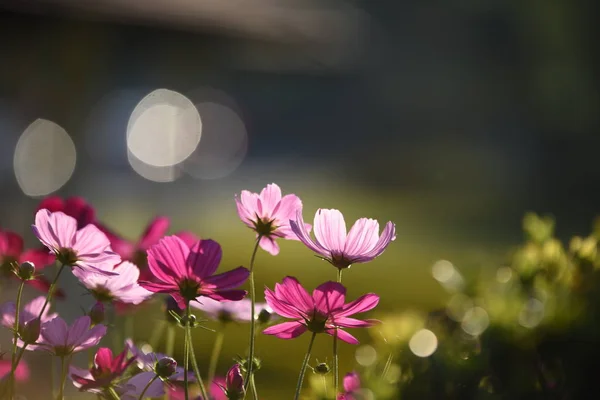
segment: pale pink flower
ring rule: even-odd
[[[27,325],[39,317],[45,302],[45,296],[40,296],[33,299],[22,308],[19,314],[19,333],[22,333]],[[9,329],[14,329],[16,309],[15,302],[10,301],[3,304],[0,308],[1,320],[1,324]],[[40,322],[42,324],[56,317],[58,314],[49,312],[50,306],[50,302],[41,315]],[[17,344],[20,348],[24,345],[21,339],[18,339]],[[26,348],[30,350],[35,350],[35,345],[30,345]]]
[[[153,293],[141,287],[138,283],[140,273],[138,267],[131,262],[125,261],[114,267],[107,265],[102,266],[109,271],[118,273],[118,275],[109,276],[98,274],[91,274],[81,270],[75,269],[73,273],[98,301],[106,302],[117,301],[122,303],[135,304],[139,304],[153,295]]]
[[[251,301],[246,298],[238,301],[226,302],[217,301],[209,298],[203,297],[196,303],[190,303],[193,307],[201,310],[210,318],[224,323],[233,321],[240,322],[251,322]],[[261,311],[265,310],[270,313],[273,312],[267,303],[255,303],[255,318],[257,318]]]
[[[362,218],[358,219],[347,234],[346,225],[342,213],[334,209],[319,209],[315,214],[313,231],[315,239],[311,238],[303,220],[301,212],[296,213],[295,220],[290,221],[291,229],[306,246],[339,269],[347,268],[356,263],[364,263],[372,260],[382,254],[391,241],[395,240],[395,224],[387,222],[381,236],[379,236],[379,225],[376,219]]]
[[[288,276],[283,279],[282,284],[275,284],[275,291],[265,289],[265,297],[268,304],[275,312],[283,317],[293,319],[294,321],[281,323],[265,329],[263,333],[285,339],[292,339],[307,331],[315,333],[326,333],[333,336],[337,333],[339,339],[351,344],[359,344],[358,340],[340,328],[351,328],[368,327],[379,321],[372,320],[360,320],[348,317],[354,314],[368,311],[376,307],[380,297],[372,293],[364,295],[349,303],[345,303],[346,288],[342,284],[330,281],[320,285],[314,290],[312,296],[301,286],[297,279]]]
[[[361,384],[359,376],[355,371],[350,373],[346,374],[343,381],[344,393],[338,394],[337,400],[358,400],[362,398],[358,393],[361,388]]]
[[[99,324],[95,325],[90,330],[91,320],[89,316],[81,316],[75,320],[71,326],[68,326],[62,318],[57,317],[43,324],[41,330],[41,340],[38,344],[39,349],[47,351],[57,356],[66,356],[89,348],[97,345],[106,333],[106,326]]]
[[[221,247],[217,242],[210,240],[200,240],[190,247],[182,240],[176,236],[168,236],[162,239],[148,250],[148,261],[149,267],[154,277],[154,281],[140,281],[141,286],[152,292],[159,293],[168,293],[176,300],[180,308],[185,308],[188,304],[201,296],[205,296],[221,301],[233,301],[240,300],[246,295],[246,291],[235,289],[246,281],[250,273],[244,266],[213,276],[219,265],[222,253]]]
[[[35,223],[32,227],[35,234],[40,241],[54,253],[59,261],[65,265],[79,268],[90,273],[98,273],[106,275],[119,275],[106,269],[106,265],[113,266],[120,262],[120,257],[110,249],[110,243],[105,234],[92,224],[87,225],[77,231],[77,220],[61,212],[52,213],[45,208],[36,212]]]
[[[261,235],[260,245],[263,249],[273,255],[279,254],[279,245],[274,241],[278,238],[297,240],[297,236],[291,231],[290,227],[289,220],[295,218],[296,214],[302,211],[302,202],[295,194],[289,194],[282,197],[281,189],[275,183],[267,185],[259,194],[243,190],[240,196],[235,198],[236,203],[239,216],[243,222],[257,233],[257,237]],[[310,225],[305,225],[304,228],[310,231]]]

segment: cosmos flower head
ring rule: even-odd
[[[244,190],[235,199],[239,217],[247,226],[256,232],[257,237],[260,236],[260,246],[266,251],[273,255],[279,254],[279,246],[275,240],[279,238],[297,240],[296,235],[291,231],[290,227],[289,220],[294,218],[297,213],[302,211],[302,202],[295,194],[289,194],[282,197],[281,189],[275,183],[267,185],[260,193],[254,193]],[[310,225],[305,225],[304,228],[310,231]]]
[[[353,264],[369,262],[382,254],[390,243],[396,238],[395,225],[391,222],[387,222],[383,231],[379,236],[379,224],[377,220],[366,218],[359,218],[347,234],[344,218],[340,211],[333,209],[319,209],[316,213],[314,220],[314,241],[310,236],[302,217],[302,213],[298,212],[294,220],[290,221],[291,228],[300,240],[311,250],[340,270],[348,268]]]
[[[249,275],[249,271],[242,266],[220,274],[214,275],[219,265],[222,253],[220,244],[212,240],[199,240],[190,247],[181,239],[173,235],[162,239],[148,250],[148,265],[154,277],[153,281],[140,281],[140,285],[151,292],[160,293],[168,293],[176,300],[180,308],[184,308],[191,302],[202,296],[208,297],[220,301],[232,301],[241,300],[247,293],[243,290],[235,289],[244,283]]]
[[[358,340],[341,328],[353,328],[368,327],[378,322],[374,320],[360,320],[349,317],[352,315],[368,311],[376,307],[380,297],[372,293],[364,295],[349,303],[345,302],[346,288],[339,283],[330,281],[320,285],[313,291],[312,296],[303,288],[297,279],[288,276],[284,278],[281,284],[276,284],[274,292],[267,288],[265,292],[265,297],[268,304],[275,312],[285,318],[292,319],[292,321],[281,323],[265,329],[262,333],[283,339],[292,339],[308,331],[315,333],[325,333],[333,336],[337,335],[339,339],[351,344],[359,344]]]
[[[108,267],[112,267],[120,262],[120,257],[110,249],[110,243],[104,234],[94,224],[89,224],[78,230],[76,220],[62,212],[51,212],[45,208],[36,213],[35,223],[32,227],[35,235],[56,257],[61,264],[79,268],[90,273],[97,273],[105,275],[118,275],[117,273],[110,271]]]

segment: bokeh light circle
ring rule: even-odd
[[[431,331],[427,329],[421,329],[414,334],[411,338],[409,342],[409,347],[412,352],[417,356],[422,358],[431,356],[436,350],[438,345],[438,340],[435,334]]]
[[[482,334],[488,327],[490,322],[488,314],[486,310],[480,307],[474,307],[465,312],[461,325],[463,331],[473,336],[478,336]]]
[[[13,163],[15,176],[21,189],[26,195],[34,197],[47,195],[61,188],[71,177],[74,171],[76,163],[76,152],[75,145],[65,129],[50,120],[38,119],[27,127],[18,140],[14,154]]]
[[[139,102],[132,113],[127,126],[127,146],[132,155],[145,164],[156,167],[164,167],[171,166],[181,163],[194,152],[200,141],[202,133],[202,123],[197,109],[189,99],[180,93],[165,89],[159,89],[150,93]]]

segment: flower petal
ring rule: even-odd
[[[379,239],[375,245],[365,256],[371,258],[371,259],[377,257],[384,252],[384,251],[389,244],[396,239],[396,235],[395,226],[392,222],[387,222],[385,227]]]
[[[341,329],[337,329],[337,337],[341,340],[347,343],[356,345],[360,343],[354,336]],[[331,336],[335,336],[336,330],[334,329],[329,329],[325,332]]]
[[[179,278],[185,277],[187,272],[186,261],[190,252],[189,248],[182,240],[175,236],[167,236],[160,240],[157,244],[150,247],[147,252],[148,256],[148,265],[151,271],[156,278],[164,282],[172,283],[176,282]]]
[[[138,245],[138,249],[144,250],[148,249],[152,245],[156,243],[164,236],[168,229],[170,224],[170,220],[165,217],[157,217],[151,221],[142,235]]]
[[[298,336],[307,331],[306,326],[297,321],[292,321],[290,322],[285,322],[280,324],[274,325],[264,330],[262,334],[273,335],[282,339],[292,339]]]
[[[366,218],[361,218],[355,222],[355,223],[350,230],[347,237],[344,250],[344,254],[351,258],[356,255],[361,255],[366,253],[372,249],[377,243],[379,236],[379,225],[377,220]]]
[[[91,320],[89,316],[81,316],[75,320],[69,329],[66,341],[66,346],[76,346],[83,341],[86,337],[86,333],[90,330]]]
[[[277,184],[273,183],[268,185],[260,192],[260,202],[262,206],[262,210],[265,215],[260,215],[272,218],[276,207],[278,207],[282,198],[281,189]]]
[[[319,209],[315,215],[314,226],[313,230],[317,241],[319,243],[325,248],[329,250],[333,253],[342,253],[345,247],[346,235],[346,225],[342,214],[339,210],[331,209]]]
[[[249,270],[244,267],[239,267],[232,270],[219,274],[210,276],[204,280],[207,284],[214,285],[215,290],[225,290],[234,288],[238,287],[244,283],[248,279],[249,275]]]
[[[274,312],[283,317],[295,319],[298,318],[302,318],[304,314],[300,312],[297,308],[293,307],[286,302],[282,302],[281,300],[277,298],[276,294],[269,289],[267,287],[265,290],[265,299],[267,303],[271,308]]]
[[[278,255],[280,250],[279,246],[273,238],[268,236],[262,236],[260,242],[260,247],[264,250],[268,252],[270,254],[274,256]]]
[[[194,275],[200,278],[210,277],[217,269],[221,260],[222,254],[221,246],[214,240],[206,239],[208,240],[200,240],[191,247],[186,261],[188,277]]]
[[[370,293],[364,295],[353,301],[347,304],[342,307],[341,311],[335,314],[336,317],[342,317],[349,316],[354,314],[368,311],[376,307],[379,302],[379,296],[375,294]]]
[[[57,346],[65,346],[67,338],[69,329],[65,321],[61,317],[57,317],[53,319],[42,324],[41,331],[42,340],[52,347]]]
[[[344,304],[345,300],[346,288],[340,283],[329,281],[318,286],[313,292],[313,297],[315,308],[323,314],[326,315],[331,315],[334,311],[342,308]]]
[[[291,230],[295,233],[300,241],[312,251],[319,254],[324,257],[330,257],[331,253],[325,248],[321,244],[315,243],[312,239],[309,234],[309,225],[304,222],[301,211],[298,211],[296,215],[296,220],[289,220]]]
[[[360,320],[352,318],[344,317],[339,318],[335,318],[334,321],[335,325],[346,328],[352,328],[369,327],[375,325],[380,321],[370,319],[368,320]]]

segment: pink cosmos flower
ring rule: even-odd
[[[24,250],[24,246],[23,239],[17,234],[13,232],[0,230],[0,270],[3,276],[16,277],[12,272],[12,264],[21,264],[26,261],[32,262],[38,270],[54,263],[54,255],[50,254],[44,249],[34,249]],[[34,279],[26,281],[27,284],[43,292],[47,293],[51,284],[43,275],[36,275]],[[55,296],[59,298],[64,298],[64,293],[61,289],[55,292]]]
[[[278,238],[297,240],[296,235],[291,231],[290,227],[289,220],[296,217],[297,212],[302,212],[302,202],[296,195],[290,194],[282,197],[281,189],[275,183],[267,185],[260,194],[247,191],[242,191],[240,197],[235,199],[239,216],[243,222],[257,233],[257,237],[261,235],[260,245],[264,250],[273,255],[279,254],[279,245],[274,241]],[[310,231],[310,225],[305,225],[304,228]]]
[[[316,213],[314,220],[314,230],[315,241],[311,238],[303,220],[301,212],[297,213],[295,221],[290,221],[291,229],[306,246],[338,269],[348,268],[355,263],[364,263],[372,260],[382,254],[391,241],[395,240],[395,224],[387,222],[381,236],[379,236],[379,224],[375,219],[363,218],[358,219],[347,234],[346,225],[342,213],[334,209],[319,209]]]
[[[363,397],[357,397],[358,392],[361,388],[361,384],[359,376],[355,371],[350,373],[346,374],[343,381],[343,385],[345,393],[338,394],[337,400],[358,400]]]
[[[116,301],[131,304],[139,304],[153,295],[153,293],[145,289],[138,284],[139,270],[135,265],[130,262],[125,261],[115,267],[105,264],[103,266],[114,272],[118,273],[118,275],[109,276],[97,274],[91,274],[81,270],[76,269],[72,272],[89,291],[90,291],[97,301],[105,302]]]
[[[91,223],[96,222],[95,215],[95,211],[92,206],[87,203],[82,197],[70,197],[66,199],[63,199],[57,196],[51,196],[42,200],[38,206],[37,211],[44,209],[46,209],[52,212],[62,212],[67,215],[74,218],[77,222],[77,229],[80,229]]]
[[[62,318],[57,317],[43,324],[41,330],[41,340],[38,344],[39,349],[47,351],[57,356],[66,356],[89,348],[97,345],[106,333],[106,326],[99,324],[95,325],[90,330],[91,320],[89,316],[81,316],[75,320],[73,324],[69,327]]]
[[[126,348],[118,355],[114,358],[112,351],[108,348],[99,348],[95,355],[93,366],[88,370],[81,369],[71,366],[69,370],[69,376],[72,380],[74,385],[81,391],[85,391],[93,393],[98,393],[102,389],[112,386],[115,380],[122,376],[130,365],[135,361],[135,357],[127,358],[128,348]]]
[[[15,377],[16,381],[21,382],[29,380],[30,372],[28,366],[24,360],[20,360],[19,364],[15,370]],[[11,371],[11,360],[0,360],[0,381],[8,377]]]
[[[224,323],[233,321],[240,322],[251,322],[251,301],[245,298],[239,301],[225,302],[218,301],[205,297],[198,301],[199,302],[190,304],[195,308],[202,310],[210,318]],[[257,318],[261,311],[265,310],[271,313],[273,312],[266,303],[255,303],[255,318]]]
[[[22,308],[19,314],[19,332],[23,333],[25,327],[36,320],[40,314],[45,302],[45,296],[40,296],[35,298],[25,305]],[[14,329],[16,309],[16,304],[10,301],[3,304],[0,308],[1,320],[1,324],[9,329]],[[40,322],[43,324],[57,316],[57,313],[49,313],[50,306],[50,302],[41,315]],[[23,347],[23,342],[18,338],[17,344],[19,347]],[[35,345],[30,345],[26,348],[30,350],[35,350]]]
[[[376,294],[370,293],[362,296],[356,300],[349,303],[345,303],[346,288],[339,283],[329,281],[320,285],[313,291],[312,298],[295,278],[287,276],[283,279],[282,284],[275,284],[275,291],[266,288],[265,293],[267,303],[278,315],[295,320],[275,325],[264,330],[264,334],[273,335],[282,339],[291,339],[300,335],[308,330],[314,333],[325,333],[334,336],[337,328],[337,338],[351,344],[359,344],[358,340],[354,337],[340,328],[354,328],[370,326],[379,321],[371,320],[363,321],[348,317],[354,314],[368,311],[374,308],[379,303],[379,298]]]
[[[176,236],[168,236],[162,239],[148,250],[148,261],[149,267],[156,281],[140,281],[141,286],[152,292],[159,293],[168,293],[176,300],[180,308],[185,308],[187,304],[201,296],[205,296],[220,301],[233,301],[240,300],[245,296],[246,290],[232,290],[243,284],[249,276],[249,272],[246,268],[242,267],[217,275],[213,275],[219,265],[222,253],[220,245],[212,240],[200,240],[190,247],[182,240]]]
[[[59,261],[65,265],[77,267],[89,273],[99,273],[105,275],[119,275],[108,270],[105,265],[114,266],[120,262],[120,257],[110,249],[110,243],[104,234],[95,226],[90,224],[77,231],[77,223],[75,219],[61,212],[53,213],[46,209],[42,209],[36,213],[35,223],[32,227],[35,234],[41,242],[53,252]]]

